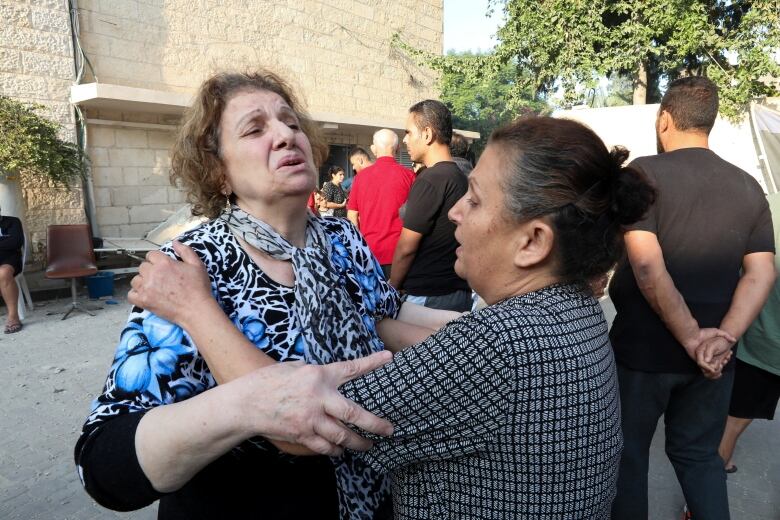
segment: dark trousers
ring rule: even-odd
[[[459,312],[469,312],[472,308],[472,290],[459,290],[452,293],[438,296],[418,296],[407,294],[406,301],[430,308],[442,310],[449,310]]]
[[[720,379],[712,381],[699,374],[650,373],[631,370],[618,365],[624,447],[619,470],[617,493],[612,510],[612,520],[640,520],[648,518],[648,481],[649,449],[659,418],[664,415],[666,443],[665,448],[668,457],[673,466],[694,520],[729,520],[729,514],[724,463],[717,452],[725,425],[733,381],[733,370],[724,373]]]

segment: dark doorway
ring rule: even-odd
[[[328,172],[331,166],[339,166],[344,170],[346,179],[351,178],[354,174],[349,163],[348,156],[351,147],[347,145],[330,145],[328,158],[320,168],[319,173],[319,177],[318,188],[321,188],[324,183],[330,180]]]

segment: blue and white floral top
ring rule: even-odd
[[[91,412],[87,418],[76,455],[82,477],[85,470],[79,462],[79,449],[95,430],[118,416],[188,399],[217,385],[213,376],[189,335],[178,326],[136,306],[131,312],[127,324],[122,333],[103,391],[93,402]],[[303,337],[295,325],[293,288],[282,285],[272,280],[254,263],[222,220],[216,219],[180,236],[179,240],[194,249],[206,266],[214,294],[227,316],[257,347],[278,361],[303,360]],[[380,266],[357,230],[346,220],[327,217],[320,220],[332,243],[332,265],[339,273],[344,286],[369,328],[376,352],[384,348],[374,326],[375,320],[396,316],[400,304],[398,294],[384,279]],[[255,439],[241,445],[235,450],[268,449],[268,443]],[[167,254],[175,257],[170,242],[160,249]]]

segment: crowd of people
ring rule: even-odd
[[[475,166],[443,103],[427,99],[409,107],[403,140],[417,173],[397,163],[399,135],[387,128],[375,131],[370,150],[354,147],[348,159],[356,175],[347,194],[342,167],[329,168],[329,181],[319,188],[317,171],[326,160],[328,146],[286,82],[271,72],[218,74],[205,81],[185,116],[172,153],[172,179],[187,191],[194,212],[212,219],[146,257],[128,295],[133,307],[101,394],[95,399],[74,453],[86,492],[108,508],[131,511],[159,500],[159,519],[224,517],[382,519],[474,518],[647,519],[648,450],[660,415],[665,417],[667,449],[689,507],[688,518],[729,519],[726,482],[737,437],[754,418],[772,418],[780,393],[780,359],[772,213],[758,182],[708,149],[708,136],[717,115],[717,90],[707,78],[689,77],[671,83],[660,105],[656,126],[660,154],[626,163],[628,150],[607,147],[595,133],[578,122],[547,117],[522,117],[494,131]],[[610,331],[595,293],[614,267],[609,290],[618,313]],[[474,309],[475,295],[485,307]]]

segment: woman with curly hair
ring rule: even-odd
[[[342,453],[344,448],[365,449],[371,444],[349,431],[338,418],[346,418],[382,434],[389,426],[341,399],[322,409],[327,417],[306,435],[288,433],[278,419],[288,410],[295,414],[294,398],[275,402],[272,392],[257,393],[258,382],[250,378],[225,384],[225,376],[240,366],[264,366],[287,360],[319,364],[362,358],[383,349],[411,344],[453,317],[446,313],[428,313],[428,328],[382,320],[399,316],[400,302],[359,233],[344,219],[319,219],[306,209],[307,199],[316,186],[317,172],[328,148],[286,83],[273,73],[262,71],[251,74],[220,73],[205,81],[185,117],[172,153],[172,180],[186,191],[194,213],[212,219],[147,257],[141,276],[153,265],[176,263],[197,273],[209,288],[206,300],[181,296],[200,318],[166,320],[141,307],[134,307],[121,337],[103,392],[95,399],[74,453],[84,488],[101,504],[116,510],[138,509],[160,499],[159,518],[374,518],[387,489],[382,476],[351,455]],[[220,361],[227,344],[245,344],[243,354]],[[296,457],[279,452],[322,453],[335,456]]]

